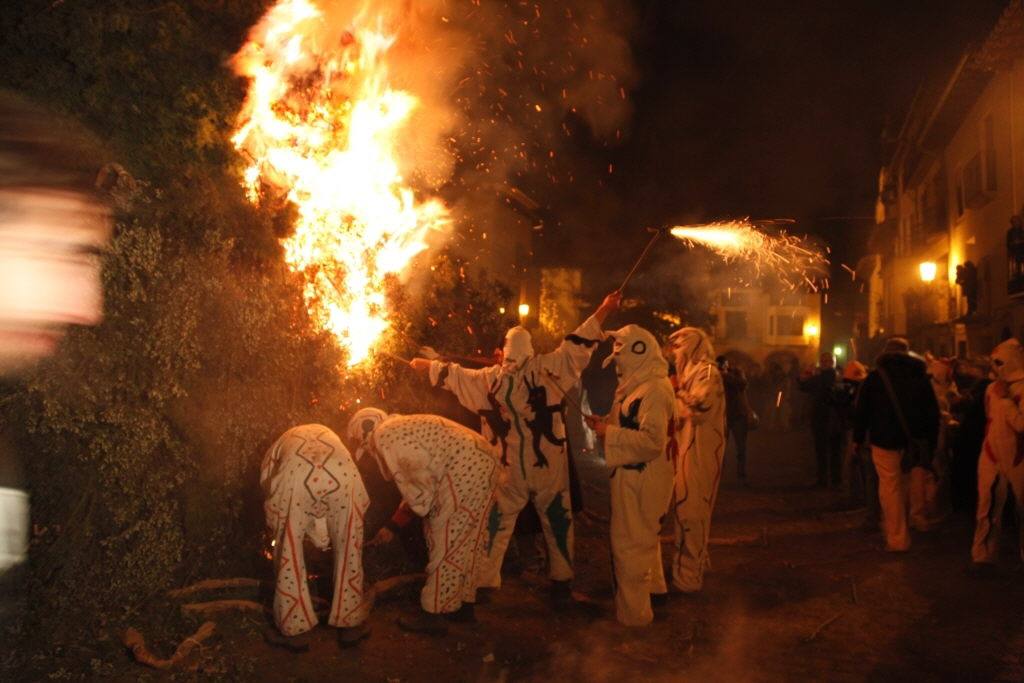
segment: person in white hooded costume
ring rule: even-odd
[[[978,499],[975,531],[972,549],[972,561],[977,564],[994,564],[997,560],[1003,510],[1009,490],[1014,494],[1019,534],[1019,553],[1024,561],[1024,450],[1020,442],[1024,427],[1024,411],[1020,405],[1024,396],[1024,349],[1016,339],[1010,339],[998,345],[992,352],[992,366],[997,379],[986,389],[985,400],[987,426],[981,454],[978,463]]]
[[[614,293],[607,296],[599,308],[552,352],[535,355],[529,332],[520,326],[511,329],[505,339],[501,364],[481,369],[467,369],[453,363],[417,358],[410,363],[414,370],[427,373],[432,384],[451,391],[463,406],[481,415],[484,437],[500,448],[502,465],[507,474],[498,490],[488,523],[488,558],[480,578],[480,587],[497,588],[501,585],[501,566],[520,511],[531,499],[538,513],[547,546],[552,593],[557,600],[569,600],[573,550],[573,523],[565,433],[561,410],[562,398],[578,381],[603,333],[601,325],[608,314],[618,307],[621,295]]]
[[[320,549],[334,548],[334,593],[329,616],[329,625],[341,628],[339,639],[342,644],[352,644],[368,634],[363,623],[368,612],[363,593],[363,521],[369,499],[357,466],[337,435],[325,425],[307,424],[288,429],[267,451],[262,462],[260,481],[265,497],[266,523],[274,539],[274,562],[276,582],[273,610],[275,623],[284,636],[296,636],[313,629],[318,620],[309,592],[302,543],[307,536]]]
[[[372,453],[385,479],[394,480],[406,506],[423,519],[429,557],[420,601],[422,612],[418,616],[399,619],[399,625],[406,630],[440,634],[447,630],[441,618],[444,614],[457,621],[473,621],[479,568],[484,559],[487,517],[501,473],[496,450],[482,435],[443,417],[432,415],[387,415],[379,409],[363,408],[350,419],[348,437],[358,443],[357,457],[364,452]]]
[[[702,588],[704,573],[709,564],[708,543],[711,519],[720,480],[725,446],[725,399],[723,381],[715,361],[715,354],[709,338],[701,329],[684,327],[670,335],[670,349],[675,361],[676,435],[679,451],[675,469],[675,494],[674,509],[676,541],[672,583],[681,592],[696,592]]]
[[[618,380],[614,402],[608,419],[588,416],[587,421],[603,441],[606,463],[611,469],[611,521],[610,530],[615,586],[616,615],[619,622],[628,626],[643,626],[653,621],[651,594],[667,594],[660,544],[661,521],[668,510],[673,490],[674,454],[670,448],[675,442],[669,438],[674,429],[674,393],[659,343],[651,333],[635,325],[628,325],[610,334],[614,339],[613,353],[605,360],[605,366],[614,361]]]

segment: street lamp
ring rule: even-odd
[[[518,312],[521,318],[524,318],[528,316],[530,312],[530,307],[528,303],[521,303],[518,307]]]
[[[804,335],[810,337],[817,337],[820,331],[820,330],[817,324],[809,322],[804,325]]]
[[[937,264],[933,260],[919,263],[919,273],[921,281],[927,283],[933,282],[936,278],[937,270]]]
[[[833,355],[840,359],[845,355],[845,348],[841,345],[835,345],[833,348]]]

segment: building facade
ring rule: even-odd
[[[779,293],[764,289],[729,289],[720,293],[710,309],[714,321],[711,331],[716,352],[727,356],[731,362],[741,365],[745,370],[766,369],[774,362],[785,371],[792,366],[801,367],[813,366],[817,361],[821,329],[821,301],[819,293],[798,292]]]
[[[880,173],[876,223],[869,254],[858,263],[857,275],[866,290],[865,310],[861,311],[859,332],[862,347],[892,334],[906,335],[916,349],[946,356],[986,355],[998,341],[1013,336],[1024,336],[1024,229],[1018,224],[1024,187],[1024,8],[1019,0],[1010,4],[984,42],[966,51],[951,73],[933,83],[922,86],[892,143],[891,155]]]

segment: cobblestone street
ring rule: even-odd
[[[952,519],[935,532],[915,535],[911,552],[896,556],[880,551],[881,535],[862,529],[863,512],[843,510],[843,493],[810,488],[814,476],[809,434],[762,431],[752,434],[747,488],[736,483],[731,448],[712,528],[712,565],[703,596],[672,598],[649,628],[630,631],[613,621],[606,515],[608,477],[597,460],[582,463],[587,513],[581,521],[577,537],[578,589],[597,603],[566,614],[554,613],[545,602],[545,581],[533,572],[510,578],[491,604],[478,607],[478,625],[456,626],[444,640],[404,634],[393,622],[406,605],[400,600],[379,605],[372,616],[373,636],[356,650],[338,651],[330,630],[320,627],[309,654],[289,656],[240,631],[237,636],[260,672],[283,671],[280,680],[314,680],[326,669],[347,680],[509,680],[664,681],[687,680],[1022,680],[1024,644],[1024,585],[1015,559],[1007,552],[998,575],[986,580],[966,577],[971,527],[967,518]]]

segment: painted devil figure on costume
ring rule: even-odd
[[[349,437],[360,444],[357,454],[365,451],[373,455],[385,479],[394,480],[402,496],[404,506],[423,519],[429,557],[421,600],[422,613],[416,617],[399,620],[403,628],[414,631],[438,632],[445,629],[438,616],[460,614],[471,620],[478,585],[477,576],[485,559],[488,514],[501,473],[497,450],[480,434],[440,416],[428,415],[387,415],[378,409],[366,408],[357,412],[350,422]]]
[[[411,362],[413,368],[427,373],[432,384],[451,391],[465,407],[479,414],[493,409],[495,400],[500,410],[500,425],[509,424],[504,441],[508,476],[498,489],[489,524],[489,558],[481,578],[481,587],[499,587],[501,583],[500,569],[519,513],[531,499],[538,513],[548,549],[550,579],[565,584],[572,578],[573,524],[564,424],[560,405],[565,394],[577,383],[597,344],[603,337],[601,322],[618,304],[618,295],[610,295],[592,316],[565,338],[556,351],[535,355],[530,333],[521,326],[514,327],[506,334],[501,364],[481,369],[467,369],[453,363],[416,359]],[[500,439],[494,428],[494,416],[489,416],[482,424],[484,435],[491,440]]]
[[[997,378],[987,389],[985,395],[987,426],[981,454],[978,463],[978,500],[975,532],[972,550],[972,562],[993,565],[997,560],[1003,510],[1009,492],[1014,493],[1021,558],[1024,559],[1024,466],[1024,449],[1021,444],[1024,431],[1024,410],[1021,405],[1024,395],[1024,349],[1016,339],[1010,339],[999,344],[992,352],[992,365]]]
[[[638,626],[650,623],[653,619],[650,595],[667,593],[660,544],[661,521],[668,510],[672,496],[674,467],[669,435],[673,428],[675,393],[668,377],[668,367],[657,341],[651,333],[635,325],[629,325],[610,334],[614,340],[613,353],[605,360],[605,366],[614,361],[618,383],[608,423],[592,417],[588,419],[603,440],[606,463],[611,469],[611,522],[610,529],[617,619],[625,625]]]
[[[266,523],[274,538],[274,560],[276,583],[273,611],[276,625],[284,636],[294,636],[310,630],[319,622],[308,589],[302,541],[307,537],[320,549],[334,548],[334,594],[329,616],[329,625],[346,628],[359,626],[367,616],[363,592],[362,548],[363,544],[363,521],[369,498],[358,470],[348,451],[334,432],[321,424],[306,424],[289,429],[269,448],[262,462],[260,482],[265,498]]]
[[[715,356],[709,337],[698,328],[684,327],[671,335],[670,342],[676,369],[675,380],[678,456],[675,468],[675,499],[676,545],[672,581],[675,587],[684,592],[694,592],[702,589],[704,573],[709,563],[708,545],[711,519],[719,484],[725,447],[725,401],[723,381],[715,361]]]

